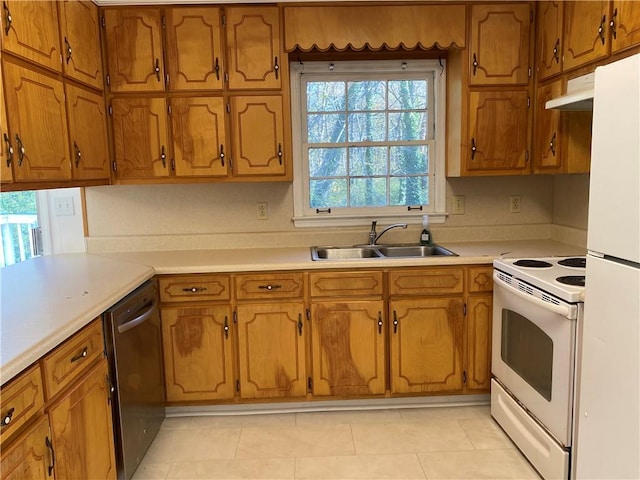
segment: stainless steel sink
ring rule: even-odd
[[[329,260],[352,260],[374,258],[378,259],[393,258],[421,258],[435,256],[458,256],[455,253],[439,245],[426,246],[417,244],[400,244],[402,245],[350,246],[319,246],[311,247],[311,252],[312,260],[316,261]]]

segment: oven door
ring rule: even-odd
[[[500,271],[494,269],[494,292],[492,350],[492,374],[563,446],[570,446],[573,393],[575,334],[577,306],[562,301]]]

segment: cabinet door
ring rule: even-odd
[[[48,76],[8,62],[3,60],[3,70],[5,83],[6,107],[10,117],[10,137],[14,143],[14,177],[16,181],[62,180],[71,179],[71,164],[69,158],[69,153],[64,91],[62,82]]]
[[[55,452],[55,477],[61,479],[116,479],[116,471],[111,408],[109,400],[109,388],[106,360],[101,360],[84,378],[69,389],[60,400],[50,407],[49,414]]]
[[[53,459],[51,451],[51,439],[49,433],[49,424],[47,415],[42,415],[40,419],[7,447],[3,446],[0,467],[3,480],[50,480],[52,471]]]
[[[553,75],[561,73],[562,68],[561,62],[562,48],[562,43],[561,39],[563,28],[563,3],[556,1],[543,1],[537,3],[537,21],[538,23],[536,57],[536,66],[539,80],[545,79]]]
[[[238,176],[250,176],[254,175],[269,176],[285,175],[285,164],[283,114],[282,96],[243,96],[231,98],[231,115],[233,143],[233,175]]]
[[[228,145],[226,137],[224,103],[222,97],[185,97],[171,99],[171,113],[176,176],[226,176],[228,172]]]
[[[169,75],[168,87],[171,91],[182,90],[221,90],[223,86],[222,78],[224,70],[221,37],[220,9],[216,7],[196,8],[181,8],[176,7],[167,10],[167,67]]]
[[[226,28],[228,60],[228,85],[230,89],[280,89],[281,85],[280,67],[281,63],[280,52],[279,14],[277,7],[252,7],[227,7],[226,12]]]
[[[528,95],[526,91],[482,91],[469,93],[469,133],[470,141],[468,147],[466,170],[468,174],[480,173],[495,174],[523,174],[528,173],[527,153],[528,139]]]
[[[499,5],[471,5],[469,50],[470,60],[470,85],[523,84],[528,83],[529,75],[529,51],[531,16],[529,4],[503,4]]]
[[[390,314],[391,329],[390,337],[391,392],[398,393],[455,392],[462,390],[463,300],[457,296],[447,298],[428,298],[390,301]]]
[[[561,139],[560,130],[560,122],[561,112],[558,110],[548,110],[544,107],[547,101],[556,98],[562,94],[562,81],[558,80],[554,82],[540,87],[537,90],[535,110],[535,125],[533,155],[533,168],[535,173],[557,173],[561,172],[562,166],[560,146]]]
[[[467,365],[468,370],[467,375],[467,390],[480,391],[484,391],[488,392],[490,388],[491,368],[491,336],[492,314],[492,294],[488,294],[468,297],[467,306]]]
[[[612,39],[611,53],[615,53],[634,46],[636,47],[640,45],[640,2],[634,1],[628,1],[614,0],[613,3],[610,24]]]
[[[111,115],[112,119],[113,144],[116,174],[117,178],[142,178],[165,177],[169,175],[168,154],[169,140],[166,115],[166,104],[164,98],[113,98]]]
[[[167,400],[171,402],[232,399],[234,395],[233,356],[233,339],[231,310],[228,306],[209,306],[210,307],[163,308],[161,312],[162,320],[164,360],[165,364],[165,380]]]
[[[385,349],[387,328],[383,317],[384,303],[380,301],[351,301],[347,302],[320,302],[312,305],[312,335],[311,344],[313,364],[313,395],[360,395],[381,394],[385,393]]]
[[[609,1],[603,0],[601,1],[571,1],[565,3],[564,22],[563,70],[568,70],[607,57],[610,43],[607,39],[607,32],[609,9]]]
[[[162,23],[160,10],[149,8],[114,8],[104,10],[106,46],[108,62],[108,82],[111,92],[135,92],[148,91],[155,92],[164,90],[164,73],[161,28]]]
[[[14,151],[12,139],[9,136],[9,132],[7,122],[2,74],[1,64],[0,67],[0,140],[3,144],[0,148],[0,183],[9,183],[13,181],[12,167]]]
[[[65,0],[59,3],[59,11],[63,53],[63,69],[65,74],[79,81],[101,90],[105,87],[102,70],[102,58],[100,44],[100,31],[97,6],[91,1]]]
[[[2,49],[13,53],[23,58],[59,72],[62,70],[62,58],[58,23],[57,2],[49,1],[45,2],[36,0],[2,0]]]
[[[305,395],[307,382],[305,359],[305,337],[306,326],[303,319],[303,305],[299,303],[277,303],[258,305],[242,305],[237,307],[240,380],[241,398],[301,397]]]
[[[73,174],[74,179],[108,179],[110,175],[107,130],[107,120],[104,99],[101,95],[66,83],[67,107],[72,158]]]

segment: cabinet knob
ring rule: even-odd
[[[156,57],[154,71],[156,75],[158,81],[162,80],[161,79],[160,72],[159,59],[157,58]]]
[[[14,414],[15,408],[11,407],[8,411],[3,417],[1,423],[0,421],[0,426],[3,427],[8,425],[11,423],[13,414]]]
[[[5,134],[4,132],[3,137],[5,142],[7,155],[7,167],[10,167],[11,163],[12,163],[14,150],[12,146],[11,145],[10,139],[6,132]]]
[[[16,142],[18,149],[18,166],[21,166],[23,162],[25,155],[25,147],[18,134],[15,135]]]
[[[555,157],[556,153],[556,145],[555,147],[556,139],[556,132],[554,132],[550,141],[549,148],[553,156]]]
[[[274,62],[274,68],[275,78],[278,79],[279,77],[279,71],[280,67],[278,63],[278,58],[276,55]]]
[[[600,38],[603,45],[605,44],[605,38],[604,29],[606,22],[606,15],[603,15],[600,25],[598,29],[598,34]]]
[[[477,150],[476,141],[475,143],[475,138],[472,138],[471,141],[471,159],[473,160],[475,156],[475,154]]]
[[[477,60],[477,56],[475,52],[473,55],[473,60],[472,64],[473,68],[473,75],[476,75],[477,67],[478,69],[479,64]]]
[[[76,142],[74,140],[74,149],[76,160],[75,165],[76,163],[76,168],[78,167],[82,156],[81,150],[80,149]]]
[[[74,356],[70,359],[70,362],[73,363],[82,359],[86,358],[88,354],[88,348],[86,345],[82,350],[81,352]]]
[[[3,8],[5,16],[5,35],[8,35],[11,27],[12,21],[12,17],[9,9],[6,3],[7,2],[3,2]]]
[[[553,59],[557,62],[555,63],[559,63],[559,46],[560,40],[561,39],[557,38],[553,49]]]
[[[65,44],[66,56],[66,62],[68,65],[72,57],[72,49],[70,44],[68,41],[67,37],[65,37],[64,40]]]
[[[616,7],[612,15],[612,18],[609,24],[612,33],[613,39],[617,39],[616,21],[617,13],[618,15],[618,10]]]
[[[220,153],[219,155],[221,160],[221,164],[224,168],[225,165],[225,161],[224,160],[225,156],[224,149],[224,145],[220,145]]]

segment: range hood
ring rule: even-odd
[[[567,92],[563,95],[554,99],[547,101],[545,105],[545,109],[553,109],[569,111],[592,111],[593,107],[594,85],[595,73],[591,73],[586,75],[569,80],[567,84]]]

